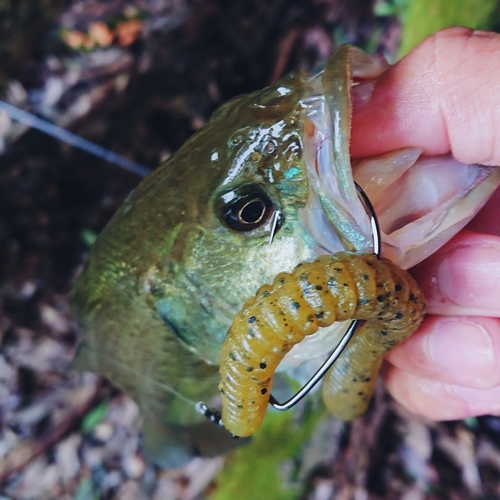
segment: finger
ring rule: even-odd
[[[441,382],[473,388],[489,389],[500,386],[500,320],[494,318],[474,317],[449,317],[435,316],[426,318],[417,332],[407,341],[393,350],[385,359],[399,369],[417,376]]]
[[[414,146],[424,148],[425,154],[436,155],[451,152],[456,159],[465,163],[500,164],[500,137],[497,132],[500,126],[500,34],[474,31],[465,28],[451,28],[437,33],[427,39],[389,70],[376,82],[372,96],[361,109],[355,110],[352,133],[352,154],[357,157],[373,155],[403,147]]]
[[[418,282],[425,295],[428,313],[432,314],[453,315],[474,315],[496,317],[500,317],[500,237],[475,233],[468,231],[462,231],[428,259],[413,268],[411,272]]]
[[[500,236],[500,217],[498,217],[498,213],[500,205],[500,189],[499,187],[486,203],[485,205],[466,227],[466,229],[480,233]]]
[[[489,389],[482,389],[470,388],[446,383],[421,377],[396,367],[389,367],[385,373],[385,380],[387,388],[395,399],[412,412],[423,415],[434,420],[452,420],[487,414],[500,415],[500,387]]]

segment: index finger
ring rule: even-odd
[[[456,159],[464,163],[479,163],[487,165],[500,165],[500,136],[497,132],[500,128],[500,35],[494,33],[474,31],[464,28],[450,28],[437,33],[428,38],[390,69],[377,81],[371,99],[360,109],[354,111],[351,148],[354,157],[370,156],[399,148],[412,146],[424,148],[424,154],[435,155],[451,152]]]

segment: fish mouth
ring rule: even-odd
[[[365,252],[373,252],[373,237],[371,230],[370,219],[359,197],[353,177],[348,153],[350,134],[350,114],[348,109],[347,116],[338,116],[333,119],[323,93],[321,73],[309,80],[311,91],[301,102],[304,112],[304,127],[303,136],[304,158],[309,187],[309,195],[307,203],[298,215],[304,231],[314,243],[313,252],[318,255],[336,253],[344,250]],[[291,349],[279,365],[278,371],[293,371],[295,378],[305,381],[312,375],[327,353],[335,347],[341,339],[350,322],[337,322],[326,328],[322,328],[313,336],[309,336]],[[335,121],[346,124],[339,133],[335,133]]]
[[[449,154],[431,157],[421,156],[422,150],[417,148],[406,148],[374,157],[355,161],[354,178],[370,199],[378,218],[382,242],[382,254],[405,269],[409,268],[419,263],[433,253],[468,223],[484,204],[500,183],[500,168],[475,164],[470,165],[459,162]]]
[[[350,134],[350,116],[332,118],[325,96],[318,90],[321,74],[310,80],[312,93],[301,101],[304,111],[304,128],[303,135],[304,157],[309,186],[309,197],[308,202],[299,215],[308,233],[316,243],[319,253],[335,253],[343,250],[372,252],[372,236],[369,216],[359,198],[354,181],[348,153]],[[347,124],[340,130],[341,134],[335,132],[335,121],[340,121]],[[338,154],[341,149],[347,151],[347,155]]]

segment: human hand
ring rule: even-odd
[[[428,316],[413,337],[388,355],[385,381],[394,398],[412,411],[437,420],[455,419],[484,414],[500,414],[500,293],[500,189],[469,225],[441,249],[411,271],[426,295]],[[383,75],[377,82],[370,100],[353,116],[352,152],[355,157],[369,156],[404,147],[414,146],[424,148],[424,154],[435,155],[451,152],[458,161],[500,166],[500,35],[461,28],[451,28],[431,36]]]

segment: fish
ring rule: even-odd
[[[181,466],[195,455],[216,456],[236,445],[229,432],[207,422],[194,408],[199,400],[217,404],[220,356],[224,340],[236,314],[264,283],[271,283],[279,273],[289,273],[299,264],[342,251],[370,253],[373,247],[370,220],[358,196],[355,183],[359,184],[371,200],[381,227],[382,255],[406,270],[434,252],[469,222],[500,183],[499,168],[462,164],[450,156],[424,157],[420,149],[408,148],[351,163],[349,150],[352,102],[362,95],[387,68],[387,64],[352,46],[339,46],[318,71],[295,71],[269,87],[231,99],[214,112],[208,123],[133,191],[96,240],[72,292],[72,308],[83,336],[73,366],[106,376],[138,403],[144,419],[143,444],[146,455],[163,468]],[[278,367],[288,373],[307,370],[338,343],[346,324],[335,322],[294,346]]]

